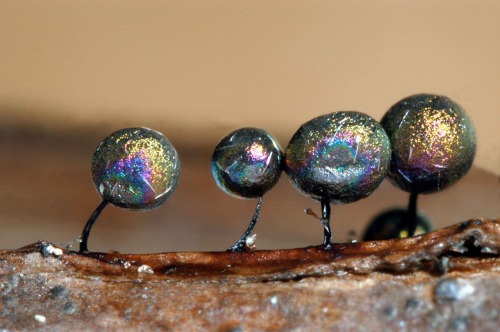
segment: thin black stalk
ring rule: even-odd
[[[321,202],[322,216],[322,218],[321,222],[324,228],[324,238],[323,245],[326,249],[331,247],[331,242],[332,234],[330,224],[330,218],[331,212],[330,207],[330,203],[328,199],[322,199]]]
[[[410,196],[406,220],[408,229],[408,237],[410,237],[414,236],[417,228],[417,202],[418,194],[416,193],[411,193]]]
[[[245,232],[241,237],[229,250],[229,251],[238,252],[242,252],[246,251],[246,241],[249,235],[250,235],[258,220],[262,202],[262,197],[259,197],[257,205],[252,219],[246,231]]]
[[[109,203],[107,200],[103,200],[92,214],[89,219],[82,233],[80,247],[79,253],[84,253],[88,252],[88,247],[87,245],[90,232],[93,225],[99,216],[100,214],[107,205]]]

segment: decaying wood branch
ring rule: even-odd
[[[107,329],[154,330],[209,330],[232,331],[267,330],[399,330],[496,330],[500,323],[500,220],[475,219],[417,237],[383,241],[335,244],[331,250],[314,247],[287,250],[232,252],[194,252],[139,255],[94,253],[82,254],[60,248],[53,244],[41,242],[17,250],[0,252],[1,291],[0,314],[0,329],[33,330]]]

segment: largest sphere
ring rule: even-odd
[[[385,132],[378,122],[366,114],[352,111],[330,113],[313,119],[301,126],[291,139],[285,153],[285,169],[293,185],[306,195],[318,200],[328,199],[332,203],[340,204],[352,202],[368,196],[381,184],[388,169],[390,157],[390,145],[389,140]]]
[[[453,184],[466,174],[472,165],[476,148],[476,137],[474,128],[471,121],[461,106],[445,96],[425,94],[418,94],[406,98],[393,105],[384,116],[381,122],[391,141],[392,147],[392,157],[390,169],[388,176],[396,186],[410,193],[430,193],[441,190]]]

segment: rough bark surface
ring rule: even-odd
[[[242,253],[220,252],[192,252],[140,255],[93,253],[79,254],[42,241],[17,250],[0,252],[0,328],[10,330],[142,330],[215,331],[333,330],[340,331],[373,330],[468,330],[497,331],[500,321],[500,220],[474,219],[427,234],[410,238],[381,241],[335,244],[330,251],[319,247],[266,251],[250,251]]]

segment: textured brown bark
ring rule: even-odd
[[[330,251],[319,247],[238,253],[224,252],[193,252],[140,255],[92,253],[82,254],[58,248],[52,244],[41,242],[16,250],[0,252],[0,280],[1,284],[0,325],[1,329],[30,330],[110,329],[117,330],[209,330],[232,331],[267,330],[459,330],[497,330],[500,323],[500,220],[475,219],[414,238],[369,242],[335,244]]]

